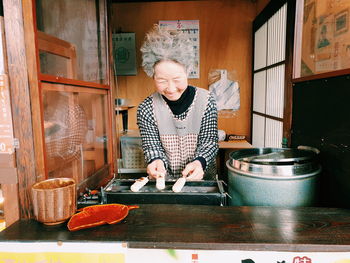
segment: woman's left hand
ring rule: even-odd
[[[185,179],[191,181],[201,180],[203,179],[204,173],[202,166],[200,161],[196,160],[194,162],[188,163],[182,173],[183,176],[187,178]]]

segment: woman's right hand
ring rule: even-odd
[[[165,165],[164,167],[164,162],[160,159],[156,159],[147,166],[147,173],[150,177],[155,179],[157,178],[159,174],[166,174]]]

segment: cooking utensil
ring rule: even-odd
[[[165,189],[159,191],[156,187],[156,180],[151,180],[137,192],[131,192],[130,187],[135,181],[135,179],[121,179],[113,178],[101,191],[101,199],[102,203],[143,204],[177,204],[200,205],[219,205],[226,204],[226,192],[219,187],[222,181],[207,180],[197,181],[187,181],[180,193],[173,192],[172,188],[176,180],[168,179],[165,182]]]

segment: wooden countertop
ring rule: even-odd
[[[219,149],[238,149],[253,148],[253,146],[245,140],[236,140],[234,141],[219,141]]]
[[[18,221],[0,233],[0,242],[8,241],[31,242],[65,241],[70,242],[79,241],[118,242],[127,242],[130,248],[158,248],[236,250],[285,251],[309,251],[315,252],[322,251],[327,252],[350,251],[350,210],[331,208],[313,208],[309,207],[292,209],[282,208],[256,207],[187,206],[183,205],[140,205],[139,209],[132,210],[126,219],[116,225],[105,225],[75,232],[69,232],[65,224],[58,226],[46,226],[34,220]]]

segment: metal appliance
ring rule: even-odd
[[[177,204],[200,205],[219,205],[221,206],[226,205],[226,193],[223,185],[223,181],[219,180],[207,181],[187,181],[181,192],[176,193],[171,190],[176,180],[169,180],[165,182],[165,189],[161,190],[157,190],[155,180],[151,180],[138,192],[132,192],[129,187],[134,183],[135,179],[123,179],[113,178],[101,191],[101,199],[102,203],[142,204]]]
[[[228,193],[231,197],[230,201],[230,205],[271,206],[284,206],[293,207],[314,205],[316,200],[316,188],[317,180],[321,172],[321,168],[318,159],[318,150],[310,147],[304,147],[299,149],[281,148],[256,148],[239,150],[231,153],[230,158],[227,162],[228,174]]]

